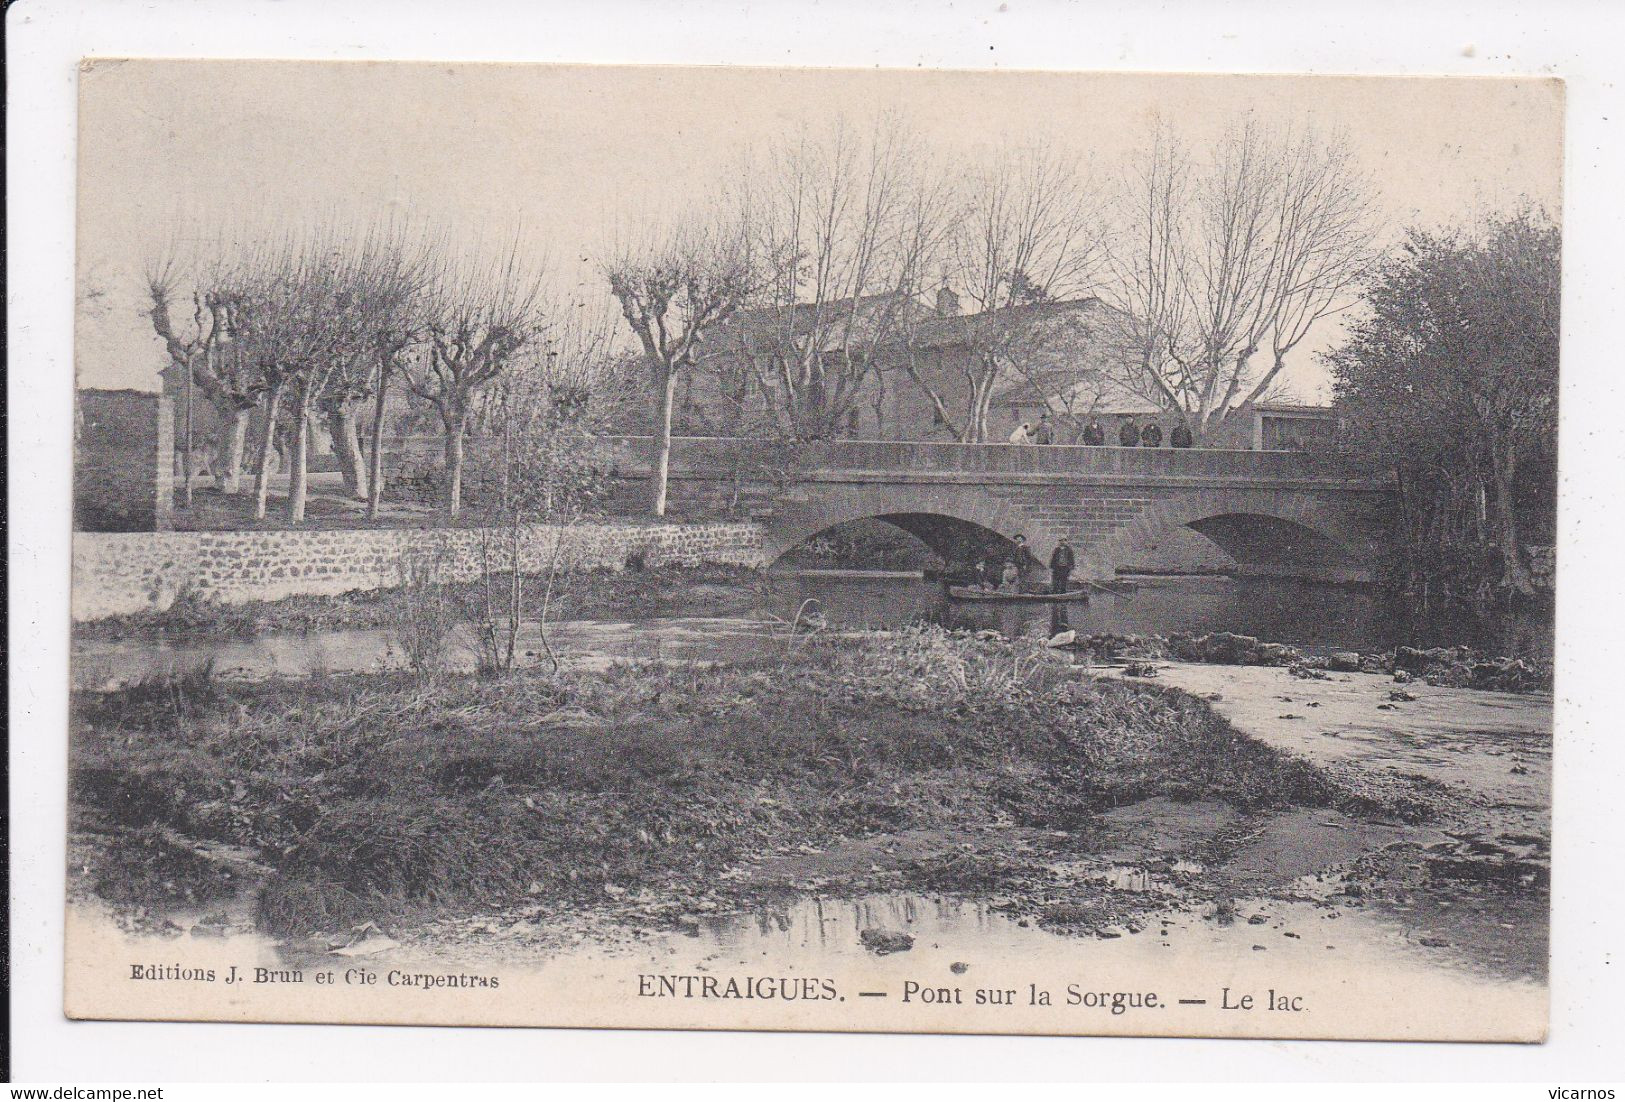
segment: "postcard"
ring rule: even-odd
[[[1563,83],[1550,79],[94,59],[81,65],[66,1012],[93,1019],[1539,1042],[1547,1031]]]

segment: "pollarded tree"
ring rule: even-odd
[[[707,335],[734,315],[750,296],[755,276],[749,239],[742,226],[723,221],[691,219],[646,243],[621,249],[602,268],[605,278],[641,348],[654,404],[654,444],[651,513],[658,517],[666,514],[674,400],[678,380],[695,365]]]
[[[363,313],[358,307],[371,293],[373,255],[369,238],[351,242],[327,226],[308,233],[293,233],[254,246],[236,266],[229,290],[217,296],[232,340],[232,354],[239,360],[262,409],[256,484],[256,520],[266,517],[279,428],[285,415],[291,419],[292,439],[290,449],[286,514],[289,524],[302,524],[306,509],[312,422],[332,380],[352,362],[364,336]]]
[[[382,434],[388,387],[413,343],[422,339],[420,302],[427,286],[434,248],[427,242],[415,240],[399,227],[380,227],[366,233],[349,268],[349,308],[355,322],[339,350],[318,404],[327,424],[346,490],[354,497],[369,502],[369,515],[376,516],[382,489]],[[373,406],[370,462],[361,449],[359,422],[361,412],[370,400]]]
[[[541,306],[542,270],[524,265],[515,244],[501,255],[460,257],[442,265],[425,292],[421,329],[425,338],[416,355],[409,360],[402,378],[409,391],[435,409],[442,426],[445,472],[443,505],[448,516],[457,517],[462,505],[466,438],[478,394],[519,360],[543,336],[545,320]]]
[[[1526,211],[1461,231],[1410,231],[1398,253],[1381,267],[1364,295],[1365,312],[1349,327],[1348,341],[1325,358],[1333,370],[1346,445],[1358,453],[1390,459],[1400,475],[1402,581],[1408,590],[1475,599],[1496,591],[1525,600],[1536,595],[1527,560],[1525,540],[1549,538],[1555,504],[1561,234],[1556,225],[1540,212]]]
[[[362,362],[371,345],[367,319],[367,302],[376,293],[377,259],[368,242],[351,247],[319,238],[303,251],[291,289],[291,324],[285,332],[287,352],[283,362],[289,386],[289,408],[294,434],[290,466],[287,520],[295,526],[304,521],[308,490],[311,426],[323,400],[334,391],[335,384]]]
[[[242,272],[223,258],[198,266],[191,279],[186,278],[173,257],[154,266],[147,275],[150,320],[173,365],[180,370],[185,381],[183,472],[188,506],[192,495],[194,453],[198,445],[191,425],[197,394],[215,411],[218,435],[212,450],[211,469],[219,491],[233,495],[240,491],[246,441],[252,413],[261,401],[253,369],[243,357],[239,341]],[[182,325],[176,325],[175,306],[185,303]]]

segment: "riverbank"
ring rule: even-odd
[[[182,593],[167,608],[87,620],[73,626],[76,641],[247,639],[276,634],[394,629],[415,608],[412,595],[396,587],[355,590],[334,595],[299,595],[275,600],[226,603]],[[570,574],[567,584],[557,589],[550,606],[550,619],[595,618],[631,619],[672,615],[737,616],[754,611],[781,581],[752,567],[707,564],[694,566],[667,565],[645,569],[587,570]],[[445,582],[445,602],[454,607],[471,607],[483,584],[479,581]],[[543,579],[527,576],[526,585],[533,595],[542,591]],[[492,587],[499,592],[506,586],[507,574],[493,575]]]
[[[669,904],[663,921],[676,922],[685,900],[741,901],[798,889],[806,849],[828,854],[821,877],[855,891],[878,875],[915,887],[1015,890],[1055,863],[1092,856],[1122,809],[1172,800],[1179,818],[1203,820],[1190,845],[1222,845],[1224,829],[1280,809],[1313,808],[1392,818],[1418,814],[1415,793],[1398,802],[1352,789],[1309,764],[1240,735],[1197,697],[1156,687],[1094,682],[1038,645],[981,640],[923,629],[835,641],[810,640],[788,657],[717,667],[614,667],[604,674],[528,672],[498,681],[455,679],[428,686],[399,675],[369,675],[256,685],[215,683],[201,676],[104,694],[79,694],[74,701],[73,788],[78,889],[122,904],[133,921],[242,892],[245,873],[218,853],[248,853],[268,870],[255,890],[256,923],[281,935],[329,935],[372,920],[405,937],[427,922],[520,903],[612,907],[627,899]],[[743,861],[778,854],[782,873],[731,874]],[[1111,915],[1061,911],[1052,920],[1098,923]],[[863,854],[880,837],[892,838],[885,865]]]
[[[1437,795],[1431,816],[1376,846],[1323,868],[1325,883],[1357,892],[1367,908],[1409,928],[1413,940],[1440,955],[1452,955],[1512,975],[1543,977],[1546,968],[1551,846],[1553,703],[1550,694],[1494,692],[1416,681],[1397,688],[1389,676],[1352,672],[1305,680],[1282,668],[1217,666],[1175,662],[1158,667],[1157,681],[1199,696],[1246,736],[1308,762],[1352,786],[1424,785]]]

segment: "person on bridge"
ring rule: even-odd
[[[1023,422],[1012,431],[1008,438],[1008,443],[1015,445],[1025,445],[1033,443],[1032,436],[1032,427],[1029,423]]]
[[[1081,441],[1085,446],[1102,446],[1105,442],[1105,433],[1097,418],[1092,416],[1083,431]]]
[[[1075,556],[1067,538],[1062,535],[1050,558],[1051,584],[1051,593],[1059,594],[1068,592],[1071,573],[1076,565]]]
[[[1132,416],[1127,416],[1119,428],[1119,445],[1123,447],[1137,447],[1140,443],[1140,429]]]
[[[1145,426],[1141,434],[1141,443],[1142,447],[1156,448],[1161,447],[1163,440],[1162,431],[1156,422],[1152,421]]]
[[[1037,445],[1051,445],[1054,441],[1054,436],[1048,411],[1044,411],[1041,415],[1039,422],[1031,435],[1030,442]]]
[[[1191,431],[1184,421],[1180,421],[1173,429],[1170,435],[1170,445],[1174,448],[1191,448],[1193,444],[1193,437]]]

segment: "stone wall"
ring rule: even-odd
[[[170,529],[173,505],[173,414],[171,402],[160,395],[130,390],[80,390],[76,395],[74,506],[75,528],[84,531],[113,532],[150,532]]]
[[[75,621],[167,608],[180,593],[230,603],[391,587],[399,584],[402,565],[416,556],[434,556],[454,579],[476,576],[486,549],[498,570],[508,567],[511,532],[499,529],[388,529],[321,531],[110,533],[76,532],[74,539],[72,614]],[[621,569],[636,555],[647,565],[716,563],[755,567],[762,565],[762,530],[752,522],[683,525],[590,524],[566,530],[561,553],[576,569]],[[532,526],[521,533],[519,558],[522,569],[541,570],[550,559],[561,533],[551,526]]]

